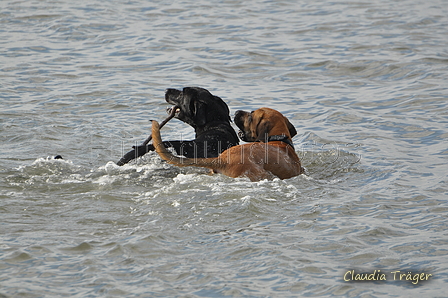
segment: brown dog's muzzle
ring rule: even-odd
[[[248,142],[247,138],[244,132],[240,130],[238,133],[238,136],[242,141],[247,142]]]
[[[245,124],[247,125],[248,123],[249,118],[251,114],[247,112],[240,110],[236,110],[234,118],[234,122],[240,130],[238,133],[238,136],[242,141],[249,142],[248,139],[247,134],[249,130],[248,126],[246,129]]]

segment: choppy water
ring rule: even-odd
[[[445,296],[448,271],[447,193],[448,121],[448,6],[446,1],[230,1],[0,1],[0,215],[0,297],[12,297],[440,297]],[[113,165],[133,144],[139,144],[149,135],[150,119],[165,119],[164,88],[181,88],[185,86],[203,86],[226,101],[232,112],[266,106],[282,111],[299,130],[294,142],[308,174],[290,179],[258,182],[210,175],[200,169],[179,169],[161,162],[155,153],[121,168]],[[193,130],[175,119],[163,129],[163,139],[193,138]],[[387,273],[387,281],[367,282],[345,282],[348,271]],[[433,274],[428,282],[393,281],[392,271]],[[65,156],[65,161],[46,158],[58,154]]]

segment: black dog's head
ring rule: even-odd
[[[211,122],[215,121],[230,122],[229,109],[228,107],[220,97],[212,95],[208,90],[198,87],[185,87],[182,91],[175,89],[166,89],[165,98],[167,102],[179,108],[180,110],[175,117],[180,120],[190,125],[194,128],[201,127]]]

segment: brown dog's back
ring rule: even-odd
[[[301,174],[302,170],[299,159],[292,147],[279,141],[267,143],[256,142],[232,147],[228,149],[216,158],[187,158],[175,156],[168,151],[163,145],[160,134],[159,125],[156,121],[152,121],[152,129],[153,143],[156,151],[162,158],[172,164],[183,167],[186,166],[194,166],[208,168],[231,177],[247,177],[252,181],[257,181],[265,179],[271,179],[276,176],[282,179],[290,178]]]

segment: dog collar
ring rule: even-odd
[[[286,135],[273,135],[268,137],[267,142],[276,141],[280,141],[285,143],[289,145],[293,148],[294,148],[294,146],[292,142],[290,140]]]

